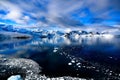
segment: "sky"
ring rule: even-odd
[[[80,28],[85,26],[106,25],[111,27],[113,25],[119,25],[120,23],[120,0],[0,0],[0,23],[10,24],[15,25],[35,26],[42,27],[49,27],[47,26],[59,27],[66,28],[64,27],[71,28]]]

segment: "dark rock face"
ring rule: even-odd
[[[21,39],[29,39],[31,37],[27,36],[17,36],[12,38]]]

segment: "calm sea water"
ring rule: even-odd
[[[5,39],[1,38],[0,41],[0,54],[4,55],[8,57],[22,58],[26,58],[31,59],[37,62],[42,67],[42,71],[41,74],[45,74],[47,76],[54,77],[61,76],[65,76],[84,77],[89,77],[91,78],[96,76],[100,77],[101,76],[108,76],[115,75],[115,73],[119,75],[120,73],[120,68],[119,70],[120,64],[120,37],[109,38],[101,37],[90,37],[75,39],[69,39],[60,37],[58,38],[54,38],[50,39],[46,38],[39,38],[21,39],[8,39],[10,38]]]

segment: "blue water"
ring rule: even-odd
[[[58,38],[54,38],[50,39],[46,38],[34,38],[24,39],[6,38],[2,38],[1,36],[0,41],[0,53],[1,55],[5,55],[6,57],[15,58],[26,58],[31,59],[37,62],[42,67],[42,71],[41,74],[44,74],[51,77],[62,76],[89,77],[100,76],[104,76],[103,74],[105,73],[103,69],[99,68],[102,67],[105,69],[105,71],[108,69],[118,74],[120,73],[120,68],[119,70],[120,64],[120,37],[107,38],[99,37],[100,38],[91,37],[81,38],[77,40],[74,40],[60,37]],[[92,67],[97,67],[94,69],[90,68]],[[80,63],[81,63],[81,65],[77,64]]]

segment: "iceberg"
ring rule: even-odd
[[[20,75],[14,75],[10,77],[6,80],[23,80]]]

